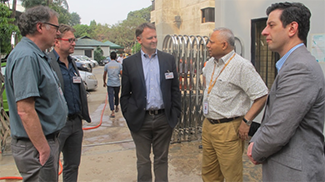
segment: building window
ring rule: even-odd
[[[276,68],[275,65],[276,61],[279,60],[280,57],[278,53],[273,52],[268,49],[268,45],[266,41],[265,36],[262,36],[261,33],[265,27],[267,19],[266,18],[262,18],[260,19],[256,19],[251,21],[251,38],[252,36],[251,45],[251,53],[252,62],[258,72],[266,84],[269,89],[270,89],[272,85],[277,74]]]
[[[156,10],[155,9],[155,0],[152,0],[152,11]]]
[[[92,50],[85,50],[85,55],[90,58],[92,58]]]
[[[202,15],[202,23],[211,22],[215,22],[215,9],[212,7],[207,8],[201,9]]]

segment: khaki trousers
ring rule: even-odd
[[[212,124],[205,118],[203,123],[202,142],[203,149],[202,170],[202,177],[203,181],[207,182],[224,181],[224,180],[233,182],[238,181],[243,181],[243,165],[242,158],[244,147],[244,142],[238,137],[237,133],[243,117],[239,117],[241,118],[225,123],[216,124]]]

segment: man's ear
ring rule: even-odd
[[[295,21],[291,22],[291,23],[287,25],[289,29],[288,32],[289,37],[293,37],[294,35],[298,35],[298,28],[299,24],[296,22]]]
[[[42,27],[43,24],[39,22],[39,23],[36,24],[36,28],[37,32],[42,32],[43,30],[43,25]]]
[[[222,44],[222,50],[226,50],[228,47],[228,42],[226,41],[225,40]]]
[[[139,44],[141,44],[141,37],[139,36],[137,37],[136,38]]]

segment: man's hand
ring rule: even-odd
[[[243,121],[242,121],[240,126],[238,130],[238,134],[241,139],[244,140],[248,139],[248,134],[250,126],[249,126]]]
[[[103,83],[103,87],[106,87],[106,83]]]
[[[247,155],[251,162],[256,165],[259,164],[261,163],[259,163],[253,159],[252,154],[252,150],[254,143],[253,141],[252,144],[251,142],[247,149]]]
[[[50,147],[47,141],[42,128],[39,118],[35,109],[35,101],[33,97],[32,97],[18,101],[17,102],[17,110],[18,114],[20,117],[25,130],[29,138],[39,153],[39,158],[41,166],[42,165],[44,165],[48,159],[50,155]]]
[[[42,166],[46,163],[50,156],[50,149],[49,145],[43,147],[48,147],[43,149],[45,150],[43,151],[39,151],[39,157],[40,163]]]

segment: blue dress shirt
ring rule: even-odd
[[[54,51],[55,55],[57,56],[57,60],[59,64],[61,71],[64,83],[64,96],[66,100],[68,106],[68,110],[69,110],[68,114],[74,114],[81,113],[81,109],[80,88],[79,84],[83,84],[82,82],[80,83],[73,83],[73,77],[78,75],[72,64],[72,59],[69,55],[68,57],[69,65],[67,69],[66,65],[62,62],[60,61],[59,56],[55,50]]]
[[[146,85],[147,97],[147,104],[146,109],[148,110],[152,110],[163,109],[164,107],[161,89],[160,88],[160,75],[159,62],[157,54],[157,50],[151,57],[151,58],[141,50],[142,65],[143,67],[145,81]]]
[[[282,58],[277,61],[276,66],[278,72],[279,72],[286,60],[292,52],[298,48],[299,47],[305,44],[302,43],[300,44],[299,44],[294,47],[287,52]]]

